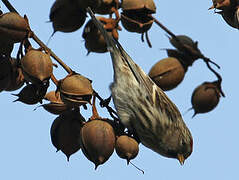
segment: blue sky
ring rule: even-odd
[[[1,161],[0,166],[1,170],[0,179],[33,179],[37,180],[48,179],[62,180],[93,179],[115,180],[122,179],[160,179],[164,180],[175,179],[192,179],[196,180],[207,179],[238,179],[237,171],[239,158],[238,131],[239,124],[237,115],[238,109],[238,92],[237,75],[239,63],[238,59],[238,30],[234,29],[227,25],[219,15],[207,10],[212,4],[211,0],[197,2],[184,0],[180,1],[162,1],[155,1],[157,8],[157,12],[154,16],[174,33],[178,35],[184,34],[199,42],[199,47],[203,54],[211,59],[221,66],[219,72],[223,78],[222,85],[226,97],[221,99],[216,109],[206,114],[200,114],[191,120],[193,111],[184,114],[183,118],[190,129],[194,139],[194,150],[192,154],[185,162],[184,166],[180,165],[177,160],[163,157],[140,145],[140,153],[132,162],[145,171],[144,175],[131,165],[126,166],[126,161],[122,160],[114,153],[109,160],[95,171],[93,163],[87,160],[81,151],[72,155],[68,163],[64,154],[60,152],[56,153],[50,139],[50,127],[56,116],[52,115],[40,108],[33,112],[36,105],[26,105],[18,102],[12,103],[15,98],[10,92],[0,92],[0,110],[1,114],[0,129],[0,140],[1,144],[0,153]],[[112,80],[112,67],[109,53],[99,54],[91,53],[88,57],[83,41],[81,29],[73,33],[65,33],[57,32],[50,41],[49,46],[64,62],[74,70],[93,80],[93,86],[103,98],[111,95],[108,87]],[[153,64],[167,56],[163,48],[172,48],[164,32],[155,23],[149,32],[149,34],[153,47],[149,48],[146,43],[142,43],[139,34],[130,33],[123,29],[120,33],[119,41],[132,58],[148,73]],[[196,87],[205,81],[213,81],[217,79],[208,69],[202,60],[198,60],[189,68],[183,81],[176,89],[166,92],[169,97],[173,100],[183,114],[191,106],[191,94]],[[53,31],[51,23],[48,24],[50,8],[54,1],[50,0],[34,1],[26,0],[22,1],[10,0],[21,15],[27,14],[32,29],[42,41],[46,42]],[[53,70],[58,80],[67,74],[59,67]],[[109,117],[105,110],[98,107],[99,114],[104,117]],[[90,110],[86,111],[82,109],[82,114],[87,118],[91,115]],[[0,3],[1,8],[6,11],[4,4]],[[55,89],[52,85],[49,90]],[[39,47],[33,43],[34,47]]]

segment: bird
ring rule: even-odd
[[[121,123],[130,131],[135,133],[143,145],[157,153],[165,157],[178,159],[181,165],[183,165],[185,160],[190,156],[193,150],[193,139],[190,131],[183,120],[180,112],[176,106],[167,96],[151,79],[132,59],[126,52],[118,41],[109,36],[101,23],[96,19],[94,14],[89,7],[87,10],[91,18],[102,34],[107,44],[108,51],[110,52],[114,73],[113,82],[110,86],[111,93],[114,105]]]

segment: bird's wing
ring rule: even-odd
[[[90,8],[87,8],[87,10],[91,17],[93,21],[98,28],[101,32],[105,39],[108,47],[108,49],[111,53],[114,56],[116,52],[118,52],[117,55],[120,55],[122,60],[126,63],[136,79],[142,86],[144,86],[147,91],[149,95],[149,100],[153,102],[152,97],[151,99],[153,92],[153,87],[154,83],[153,82],[146,74],[131,58],[125,51],[118,41],[114,40],[113,38],[109,36],[105,29],[104,29],[102,25],[96,18]]]
[[[101,24],[96,18],[90,8],[87,8],[87,10],[95,24],[101,32],[107,44],[108,48],[108,49],[111,53],[111,57],[112,56],[118,60],[120,58],[116,56],[121,56],[120,59],[124,61],[128,66],[135,78],[138,82],[143,88],[141,89],[145,89],[145,95],[147,99],[152,105],[168,114],[168,115],[172,121],[174,121],[180,117],[181,117],[181,115],[179,111],[175,105],[167,96],[151,79],[131,58],[125,51],[118,41],[114,40],[112,37],[111,38]],[[176,113],[171,113],[169,109],[173,109]],[[164,109],[160,108],[164,107]]]

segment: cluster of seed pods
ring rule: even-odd
[[[57,31],[66,32],[73,32],[77,30],[82,27],[86,20],[86,8],[89,7],[97,14],[104,15],[109,15],[108,18],[101,16],[97,17],[104,26],[104,27],[109,33],[113,38],[118,39],[119,37],[118,30],[121,30],[121,28],[118,23],[121,22],[123,26],[127,31],[142,34],[142,41],[144,41],[143,36],[145,32],[146,38],[149,45],[151,47],[147,32],[148,32],[152,25],[154,21],[153,17],[150,15],[156,12],[156,7],[153,0],[121,0],[123,1],[115,0],[76,0],[72,1],[64,0],[56,0],[52,6],[50,12],[50,20],[52,23],[54,31],[53,34]],[[96,26],[95,26],[90,19],[86,24],[84,28],[82,36],[85,41],[85,47],[90,54],[90,52],[103,53],[107,52],[106,43],[103,37],[99,32]],[[115,14],[115,18],[112,18],[112,14]],[[123,10],[119,13],[119,9]]]
[[[125,159],[128,163],[138,155],[139,149],[139,145],[135,138],[129,133],[122,129],[117,121],[103,118],[99,116],[95,108],[95,98],[93,101],[93,106],[91,101],[95,94],[90,80],[82,75],[70,70],[69,74],[58,81],[54,75],[53,70],[54,65],[51,59],[51,54],[47,48],[43,47],[36,49],[32,47],[28,40],[33,35],[29,25],[27,17],[22,17],[18,14],[14,12],[0,13],[0,91],[14,91],[22,88],[20,92],[14,95],[19,98],[15,100],[30,105],[40,103],[44,100],[49,102],[41,105],[47,112],[58,116],[52,124],[50,132],[52,144],[58,151],[62,151],[69,161],[70,156],[81,149],[86,158],[95,164],[95,169],[100,165],[105,163],[115,151],[119,157]],[[58,31],[67,33],[75,31],[82,27],[86,20],[86,7],[91,7],[94,12],[101,15],[109,15],[109,18],[101,16],[97,17],[111,36],[118,41],[119,36],[118,31],[122,28],[117,24],[121,21],[122,25],[127,31],[142,34],[142,40],[145,33],[147,41],[151,47],[147,34],[155,20],[151,15],[156,12],[156,7],[153,0],[123,0],[120,2],[117,0],[56,0],[52,6],[50,12],[50,19],[54,30],[53,34]],[[174,89],[182,82],[189,66],[191,66],[199,58],[210,61],[204,57],[198,48],[198,43],[193,41],[190,37],[183,35],[173,36],[168,39],[176,49],[166,49],[168,57],[161,60],[154,65],[150,70],[149,75],[156,84],[165,91]],[[205,113],[214,109],[219,102],[220,96],[224,96],[221,87],[222,78],[214,71],[219,80],[212,82],[205,82],[196,88],[192,95],[192,107],[195,111],[195,115],[199,113]],[[90,52],[103,53],[107,52],[107,47],[103,37],[95,25],[89,20],[84,27],[82,36],[85,41],[85,46],[89,54]],[[232,26],[238,28],[237,13],[237,9],[226,0],[213,0],[213,8],[222,10],[220,13],[227,22]],[[92,117],[87,120],[80,114],[80,106],[86,108],[86,104],[92,105],[93,113]],[[17,58],[12,58],[11,53],[15,43],[20,43]],[[48,92],[50,80],[56,85],[56,90]],[[228,8],[233,9],[233,22],[232,19],[232,14],[228,14]],[[119,8],[123,9],[121,13],[118,12]],[[115,18],[112,18],[112,14],[115,14]]]
[[[180,35],[176,36],[172,34],[173,37],[169,38],[170,43],[177,49],[166,49],[168,57],[163,59],[159,61],[153,66],[149,72],[149,75],[154,82],[164,91],[171,90],[177,87],[183,80],[189,66],[192,66],[195,61],[200,58],[204,60],[211,71],[217,76],[218,80],[211,82],[205,82],[193,91],[191,101],[192,105],[192,109],[194,109],[194,116],[199,113],[205,113],[209,112],[214,109],[217,105],[219,101],[221,95],[224,96],[224,94],[221,89],[221,85],[222,79],[220,75],[213,69],[211,67],[209,63],[212,63],[217,66],[216,64],[202,54],[198,47],[198,42],[194,42],[190,37],[184,35]]]
[[[54,121],[51,127],[51,138],[52,144],[56,147],[57,151],[62,151],[66,155],[68,162],[71,155],[81,149],[83,153],[87,159],[95,164],[95,169],[100,165],[105,163],[108,160],[115,150],[119,157],[127,160],[128,163],[137,156],[139,150],[138,143],[136,140],[117,128],[118,125],[119,124],[112,120],[99,117],[94,104],[93,105],[93,115],[87,122],[81,114],[79,108],[65,109],[60,113],[58,113],[58,116]],[[51,92],[47,95],[52,95],[56,92]],[[57,114],[55,111],[54,114]],[[56,100],[55,98],[52,99]]]
[[[80,112],[80,106],[86,108],[86,104],[92,104],[91,101],[94,91],[92,87],[91,80],[71,70],[67,76],[59,80],[54,76],[53,69],[54,65],[51,59],[51,55],[48,48],[41,47],[35,50],[27,39],[32,36],[32,32],[30,28],[26,17],[22,17],[16,13],[11,12],[0,15],[0,66],[2,69],[0,73],[0,83],[1,91],[13,91],[22,88],[18,94],[12,94],[18,97],[15,101],[19,101],[26,104],[31,105],[48,101],[48,102],[41,105],[46,111],[58,117],[53,121],[50,132],[52,144],[56,149],[61,151],[66,155],[68,160],[72,154],[81,149],[84,155],[95,164],[95,168],[107,161],[115,150],[120,157],[129,161],[137,156],[139,150],[137,141],[123,130],[119,131],[118,122],[111,120],[99,117],[94,105],[93,106],[93,115],[87,122]],[[73,3],[69,3],[69,1],[57,0],[52,7],[50,15],[50,19],[53,23],[54,31],[71,32],[75,31],[83,25],[87,14],[84,10],[78,11],[78,3],[82,6],[88,7],[85,1],[80,1]],[[86,25],[83,36],[86,41],[86,46],[89,52],[106,52],[106,45],[96,28],[90,20]],[[92,1],[89,2],[96,12],[104,14],[115,13],[118,7],[117,1],[99,1],[99,6]],[[18,53],[16,59],[11,57],[11,52],[15,43],[20,43]],[[99,48],[103,48],[103,50],[99,50],[91,44],[92,38],[98,39],[95,37],[99,37]],[[56,90],[48,92],[48,88],[50,84],[50,79],[56,86]],[[118,36],[118,32],[112,29],[108,31],[116,40]],[[98,17],[106,25],[110,23],[107,18]],[[71,19],[78,16],[82,17],[82,19]],[[116,21],[111,18],[110,21]],[[66,13],[69,17],[65,16]]]

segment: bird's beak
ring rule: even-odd
[[[184,156],[182,154],[179,154],[178,153],[177,158],[179,161],[181,165],[183,165],[185,160]]]

